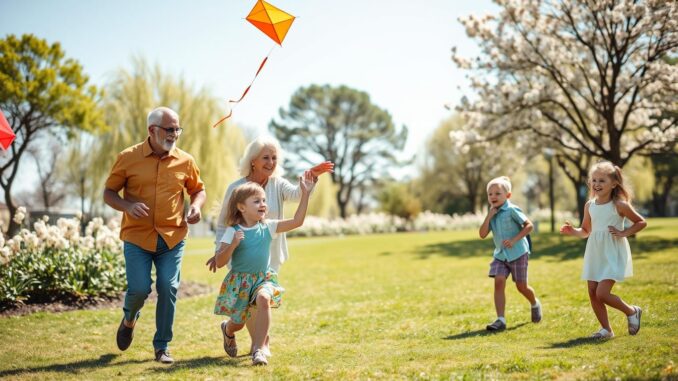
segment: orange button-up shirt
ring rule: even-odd
[[[123,150],[119,155],[106,182],[105,187],[116,192],[123,190],[123,199],[132,202],[142,202],[151,209],[148,216],[135,219],[123,212],[120,239],[132,243],[146,250],[155,252],[159,233],[170,249],[182,241],[188,233],[188,227],[184,217],[184,188],[190,196],[204,190],[204,184],[200,178],[199,170],[192,156],[176,147],[162,158],[154,154],[148,138],[143,142]]]

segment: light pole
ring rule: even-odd
[[[553,174],[553,159],[555,152],[552,148],[544,148],[543,151],[544,155],[548,162],[549,166],[549,194],[550,212],[550,216],[551,232],[555,232],[555,226],[554,203],[554,190],[553,181],[554,183]]]

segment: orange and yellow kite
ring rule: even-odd
[[[281,46],[295,18],[296,17],[283,11],[267,2],[262,0],[258,0],[246,18],[246,20],[252,24]],[[229,100],[228,103],[239,103],[246,95],[262,69],[270,54],[270,52],[262,61],[252,80],[238,100]],[[232,116],[233,107],[228,114],[212,126],[215,127],[222,122]]]

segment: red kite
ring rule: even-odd
[[[246,18],[252,24],[264,33],[279,45],[281,45],[286,36],[289,29],[295,18],[295,17],[285,12],[263,0],[258,0]],[[240,98],[236,100],[229,100],[229,103],[238,103],[243,99],[250,89],[253,83],[262,69],[271,52],[263,59],[258,68],[253,79],[244,91]],[[232,108],[227,115],[214,124],[213,128],[228,118],[232,115]]]
[[[14,140],[16,136],[5,117],[1,110],[0,112],[0,146],[5,150],[7,150]]]

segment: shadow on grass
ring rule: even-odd
[[[246,366],[251,366],[251,358],[249,354],[243,354],[245,355],[240,355],[235,358],[230,358],[226,356],[212,357],[204,357],[175,361],[175,363],[169,366],[158,367],[153,369],[154,372],[159,373],[164,373],[169,374],[178,371],[182,371],[186,369],[195,369],[201,367],[210,366],[214,365],[235,367]]]
[[[533,236],[533,252],[530,258],[546,258],[564,261],[583,258],[586,245],[586,240],[563,236],[553,233],[544,233]],[[492,238],[483,239],[467,240],[433,244],[417,248],[413,253],[421,259],[425,259],[435,255],[465,258],[486,256],[490,257],[494,248]],[[664,239],[656,237],[644,237],[640,239],[630,239],[630,245],[634,258],[644,258],[653,253],[673,248],[678,246],[678,239]]]
[[[132,364],[155,363],[152,358],[141,360],[129,360],[113,363],[111,362],[122,354],[105,354],[96,359],[82,360],[64,364],[57,364],[42,366],[31,368],[24,368],[0,371],[0,379],[9,376],[23,375],[46,372],[54,372],[74,374],[80,374],[88,370],[110,366],[123,366]],[[152,370],[158,372],[169,373],[186,368],[193,368],[213,365],[240,366],[244,363],[249,365],[250,355],[241,355],[236,358],[214,357],[204,357],[192,359],[175,361],[173,365],[163,365],[158,363],[158,367]]]
[[[489,331],[485,329],[478,329],[480,330],[466,332],[455,335],[450,335],[442,339],[446,340],[456,340],[463,339],[471,337],[481,337],[500,334],[503,332],[505,332],[517,329],[529,323],[522,323],[517,325],[513,326],[501,331]]]
[[[548,349],[561,349],[570,348],[582,345],[589,344],[593,344],[598,345],[606,342],[608,340],[603,340],[590,337],[580,337],[563,342],[553,343],[549,346],[543,348]]]
[[[0,378],[28,373],[52,372],[56,372],[76,374],[89,369],[104,367],[110,365],[114,359],[120,356],[120,354],[105,354],[96,359],[81,360],[65,364],[56,364],[31,368],[25,368],[0,371]],[[126,363],[137,363],[144,362],[136,360],[134,361],[124,362]]]

